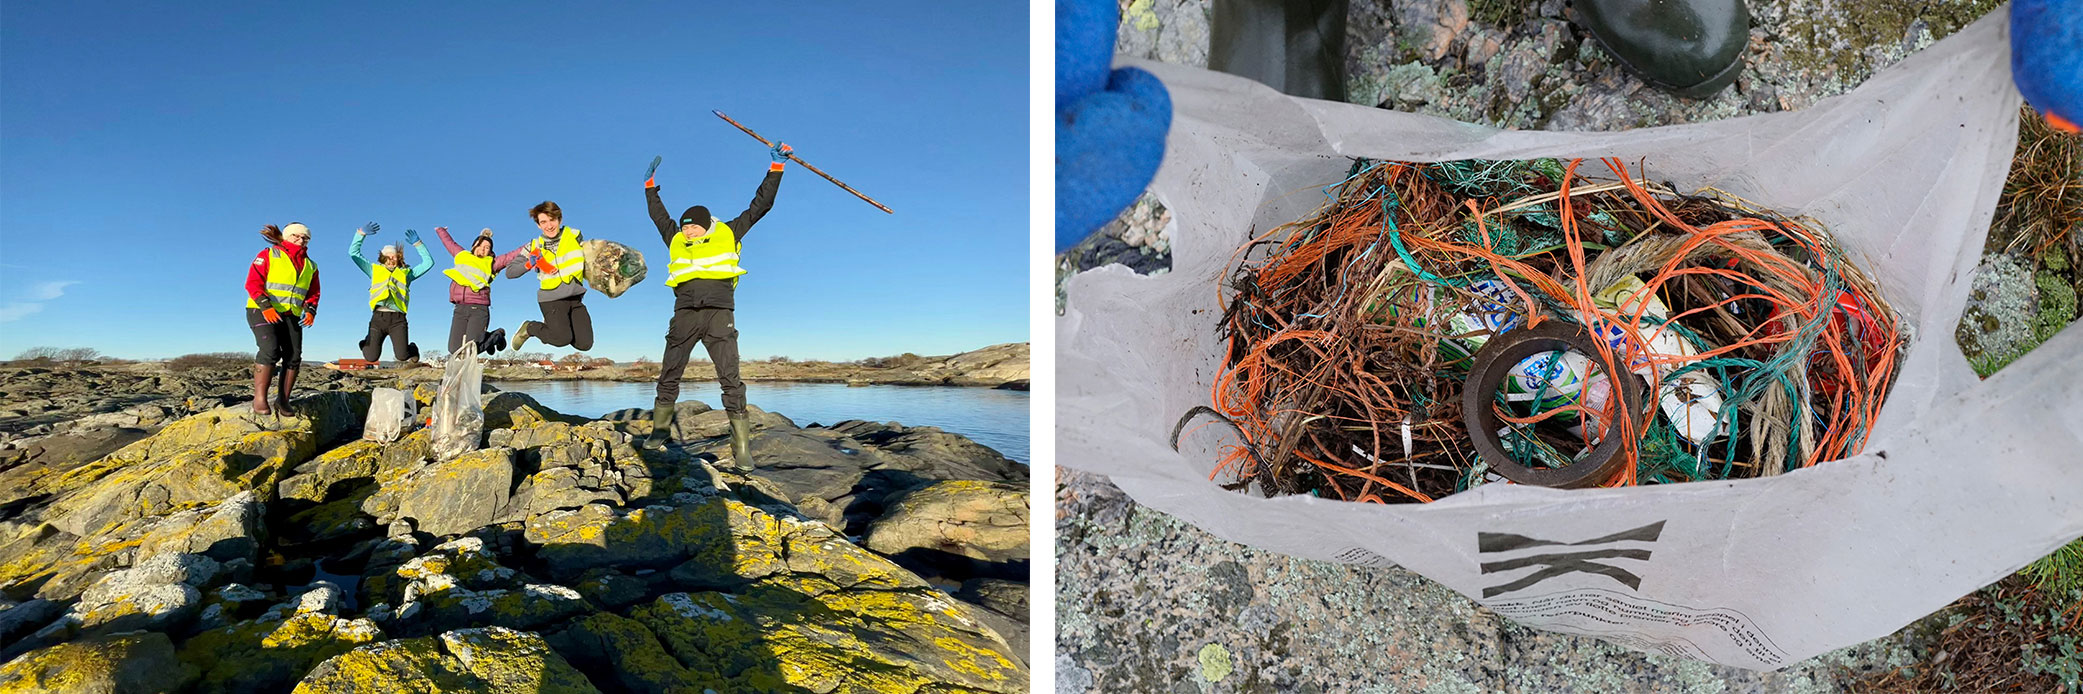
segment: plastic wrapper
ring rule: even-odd
[[[1057,320],[1058,460],[1104,475],[1138,501],[1231,540],[1306,558],[1414,570],[1526,626],[1598,637],[1635,648],[1753,669],[1776,669],[1827,651],[1889,634],[2083,535],[2083,394],[2073,370],[2083,359],[2083,328],[2072,327],[1985,381],[1977,379],[1953,338],[2016,142],[2018,97],[2010,82],[2005,11],[1998,11],[1843,94],[1799,111],[1621,132],[1583,133],[1508,131],[1421,115],[1288,97],[1238,77],[1140,61],[1169,87],[1176,110],[1165,161],[1150,190],[1172,213],[1173,270],[1153,277],[1105,266],[1069,279],[1065,313]],[[1403,161],[1617,157],[1684,191],[1713,186],[1780,213],[1812,217],[1875,279],[1908,325],[1912,341],[1862,454],[1771,477],[1621,488],[1559,489],[1492,483],[1427,504],[1362,504],[1299,496],[1267,498],[1224,490],[1209,475],[1236,435],[1222,425],[1190,428],[1172,448],[1169,434],[1184,413],[1208,403],[1225,346],[1213,327],[1223,310],[1216,289],[1240,244],[1322,206],[1315,189],[1343,178],[1353,157]]]
[[[484,422],[482,388],[483,360],[477,355],[475,342],[466,342],[445,361],[443,378],[433,403],[430,423],[432,452],[436,460],[444,461],[478,449],[482,441]]]
[[[387,443],[398,440],[409,429],[418,405],[401,390],[389,388],[376,388],[371,393],[371,402],[367,413],[362,439]]]
[[[589,287],[612,298],[617,297],[643,280],[647,274],[647,268],[642,253],[623,244],[601,239],[587,239],[580,244],[584,252],[586,281]]]

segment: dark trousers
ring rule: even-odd
[[[485,346],[486,335],[489,324],[489,306],[485,305],[457,303],[454,308],[447,350],[452,355],[466,341],[475,343],[481,351]]]
[[[746,411],[745,387],[739,376],[739,352],[733,310],[721,308],[678,308],[674,312],[669,325],[655,401],[656,406],[665,406],[678,401],[681,378],[686,368],[691,350],[697,341],[704,345],[714,365],[722,392],[722,400],[727,411],[741,413]]]
[[[387,337],[391,340],[395,359],[403,361],[409,358],[408,349],[409,336],[406,314],[388,311],[372,311],[368,334],[360,343],[364,360],[376,361],[380,354],[383,341]]]
[[[583,295],[575,297],[539,303],[544,321],[528,321],[530,335],[547,345],[560,347],[570,346],[580,351],[586,351],[592,347],[594,339],[590,315],[582,302]]]
[[[246,318],[254,334],[258,348],[255,363],[264,366],[282,366],[288,368],[297,368],[301,362],[301,350],[302,328],[300,316],[281,312],[279,321],[272,324],[266,322],[261,309],[247,308]]]

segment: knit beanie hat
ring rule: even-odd
[[[709,210],[704,206],[697,205],[689,208],[680,216],[679,223],[683,225],[693,224],[706,229],[711,226],[712,218]]]

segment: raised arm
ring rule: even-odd
[[[528,243],[524,243],[520,246],[513,250],[495,257],[493,265],[493,270],[495,273],[506,269],[513,263],[521,258],[528,248]],[[508,275],[514,277],[519,275]]]
[[[673,235],[678,232],[678,225],[676,221],[669,213],[663,203],[660,194],[660,190],[656,185],[646,187],[645,191],[648,211],[663,241],[670,246]]]
[[[772,207],[783,172],[780,163],[776,162],[767,173],[760,184],[749,207],[735,219],[728,223],[738,239],[742,239],[754,224],[762,218]]]
[[[372,232],[367,226],[357,230],[351,238],[349,251],[350,257],[361,271],[366,275],[372,275],[372,263],[362,255],[363,244],[367,234]],[[374,226],[373,222],[370,226]]]
[[[415,236],[411,244],[420,259],[412,266],[408,280],[415,280],[432,270],[435,264],[433,256],[429,253],[427,247]]]
[[[448,255],[453,256],[456,254],[463,252],[463,248],[453,240],[445,226],[435,228],[437,236],[444,246]]]

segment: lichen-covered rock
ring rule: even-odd
[[[959,480],[937,482],[901,495],[868,530],[865,543],[869,549],[888,556],[899,556],[910,552],[943,553],[986,562],[1008,562],[1028,559],[1029,494],[1025,488],[1001,483]]]
[[[340,618],[316,609],[282,619],[247,622],[205,631],[188,640],[179,651],[179,659],[202,673],[194,691],[198,694],[247,694],[285,690],[324,660],[383,637],[382,631],[372,620]]]
[[[167,631],[195,616],[201,607],[201,587],[208,586],[219,572],[219,563],[206,557],[190,554],[162,554],[151,557],[131,568],[107,573],[85,590],[72,610],[75,630],[110,632],[137,629]]]
[[[372,478],[376,474],[385,446],[379,442],[358,440],[325,452],[296,468],[294,473],[278,484],[278,498],[320,503],[340,497],[340,483]]]
[[[851,693],[936,691],[1027,692],[1028,674],[1007,643],[973,617],[970,609],[929,588],[897,590],[844,590],[812,595],[773,582],[741,593],[672,593],[632,611],[632,616],[655,634],[688,672],[725,682],[717,691],[791,691],[794,686],[810,691]]]
[[[469,453],[445,462],[428,465],[387,484],[361,504],[363,511],[383,523],[399,518],[410,518],[421,531],[442,537],[458,535],[492,523],[506,505],[513,478],[513,451],[505,448],[493,448]]]
[[[844,540],[824,524],[772,514],[727,497],[707,497],[689,506],[658,505],[623,511],[599,505],[547,514],[530,521],[524,537],[539,546],[537,558],[548,565],[554,577],[576,576],[599,566],[623,569],[674,566],[674,579],[686,588],[725,589],[783,573],[800,582],[821,584],[825,588],[865,585],[899,589],[926,585],[917,576]]]
[[[618,687],[634,694],[677,694],[682,692],[733,691],[725,680],[710,673],[695,671],[682,666],[645,625],[628,617],[602,612],[572,621],[566,628],[548,637],[546,641],[570,662],[596,682]]]
[[[296,685],[295,694],[345,694],[365,692],[413,692],[423,694],[540,694],[549,692],[598,693],[598,689],[535,634],[497,627],[450,631],[439,636],[389,641],[362,646],[323,662]]]
[[[165,694],[182,691],[196,676],[195,669],[178,661],[170,640],[162,633],[146,632],[96,637],[57,645],[27,653],[0,666],[0,694],[62,693],[71,694]]]

